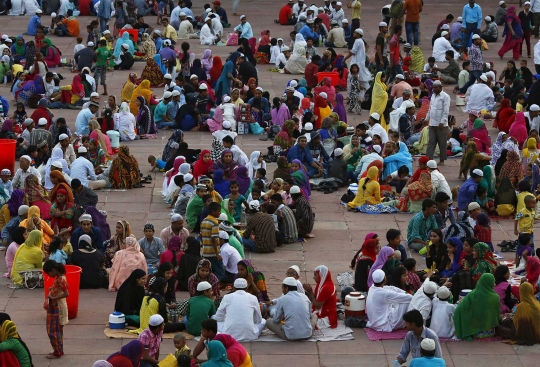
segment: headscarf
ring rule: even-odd
[[[231,199],[227,198],[221,202],[221,212],[227,215],[227,219],[230,223],[234,223],[233,213],[230,212],[228,208],[229,203]],[[227,182],[228,184],[228,181],[224,181]]]
[[[243,166],[239,166],[237,170],[236,171],[236,180],[238,183],[239,189],[239,193],[242,195],[246,195],[251,186],[251,180],[248,175],[248,171],[247,167]]]
[[[138,340],[133,340],[128,343],[122,347],[120,351],[112,354],[106,359],[109,360],[115,356],[123,356],[127,358],[131,363],[133,367],[138,367],[142,358],[144,350],[144,345],[142,341]],[[123,33],[127,35],[127,32]]]
[[[423,72],[424,65],[426,64],[426,61],[422,52],[419,47],[420,46],[414,46],[411,50],[411,57],[410,55],[412,62],[410,68],[410,69],[418,74],[422,74]]]
[[[529,283],[537,285],[536,284],[538,283],[538,279],[540,275],[540,261],[536,256],[532,255],[527,257],[526,266],[526,268],[527,272],[526,277]]]
[[[463,242],[457,237],[450,237],[447,242],[456,249],[454,251],[452,263],[450,264],[450,268],[453,273],[457,273],[458,271],[461,267],[461,256],[463,249]]]
[[[212,267],[211,263],[208,259],[205,258],[201,259],[197,265],[197,266],[194,276],[193,274],[194,279],[197,284],[202,281],[202,280],[199,275],[199,269],[203,268],[207,268],[211,271],[210,272],[208,276],[209,278],[212,273]]]
[[[504,132],[508,133],[510,126],[509,122],[511,117],[515,114],[515,110],[511,106],[511,102],[509,98],[504,98],[501,102],[495,118],[495,126],[499,129],[500,133],[499,134]]]
[[[23,190],[19,189],[15,189],[10,197],[7,202],[8,207],[11,217],[15,217],[18,216],[18,209],[21,205],[25,205],[24,204],[23,200],[25,196],[25,192]]]
[[[25,191],[28,196],[28,200],[29,204],[36,202],[41,200],[48,204],[51,203],[47,192],[39,182],[39,181],[35,175],[31,174],[26,177],[25,182]]]
[[[172,178],[178,174],[181,163],[182,165],[185,161],[185,157],[181,156],[179,156],[174,159],[173,168],[168,178],[167,184],[169,185],[171,182]]]
[[[137,280],[145,276],[146,272],[141,269],[134,269],[130,275],[122,284],[118,290],[118,294],[116,298],[115,305],[115,310],[119,311],[123,310],[126,305],[122,305],[122,299],[121,295],[125,294],[132,298],[137,298],[137,302],[142,303],[145,293],[144,287],[137,284]]]
[[[162,155],[162,159],[163,161],[167,161],[173,157],[174,156],[174,152],[179,148],[179,143],[180,143],[182,139],[184,134],[182,130],[180,129],[176,129],[168,140],[168,141],[163,151]]]
[[[111,158],[110,157],[108,153],[108,150],[105,138],[100,126],[97,120],[93,119],[89,121],[89,127],[92,127],[92,134],[94,131],[96,132],[99,144],[99,147],[101,147],[105,153],[107,158]],[[126,101],[122,103],[123,106],[127,106],[127,105]]]
[[[208,361],[204,363],[205,367],[234,367],[227,357],[227,353],[225,348],[221,342],[216,340],[212,340],[207,344],[208,352]]]
[[[480,332],[488,330],[499,325],[500,309],[500,299],[498,295],[494,290],[495,279],[492,273],[483,273],[479,279],[474,290],[471,291],[458,305],[454,314],[454,322],[456,335],[459,339],[466,340],[471,340],[473,336]]]
[[[13,124],[14,124],[12,120],[8,118],[9,119],[4,120],[4,121],[0,130],[0,131],[5,133],[10,132],[12,132],[13,128]]]
[[[495,166],[495,172],[496,176],[499,176],[502,168],[507,159],[507,157],[509,150],[505,149],[504,148],[501,152],[501,154]]]
[[[286,104],[280,101],[279,103],[279,107],[274,107],[270,112],[272,120],[272,124],[274,125],[278,125],[282,128],[286,121],[291,119],[290,111]]]
[[[502,138],[507,134],[503,131],[502,131],[498,133],[495,143],[492,145],[491,150],[491,159],[490,163],[493,167],[494,166],[496,165],[498,160],[501,155],[503,149],[503,143]]]
[[[134,91],[137,85],[137,74],[135,73],[130,73],[128,77],[128,79],[124,85],[121,92],[121,96],[122,102],[130,102],[132,98],[133,91]]]
[[[201,63],[205,71],[206,71],[207,77],[209,77],[209,72],[211,69],[213,65],[213,58],[210,56],[212,55],[212,51],[209,49],[205,49],[203,52],[201,60]]]
[[[399,141],[399,151],[396,153],[384,158],[384,165],[385,167],[383,173],[383,178],[385,178],[392,173],[398,170],[402,166],[406,166],[409,168],[409,172],[413,172],[412,163],[412,156],[409,151],[405,143]]]
[[[213,162],[211,158],[208,162],[203,162],[203,158],[206,154],[210,155],[210,150],[205,149],[200,153],[200,157],[199,158],[195,163],[193,167],[193,175],[195,179],[197,179],[202,176],[204,175],[208,175],[209,171],[213,166]]]
[[[109,224],[108,224],[105,216],[93,206],[88,206],[84,211],[92,217],[92,225],[100,229],[102,233],[104,239],[108,239],[111,238],[111,233]]]
[[[218,56],[214,56],[213,59],[212,66],[209,72],[210,79],[211,79],[214,84],[216,83],[220,76],[223,68],[223,63],[222,59]]]
[[[465,171],[471,168],[476,160],[476,155],[479,153],[477,148],[477,144],[473,141],[472,141],[467,144],[467,149],[465,154],[460,163],[460,170]]]
[[[408,187],[408,195],[411,200],[416,201],[425,199],[430,198],[433,190],[433,187],[431,178],[431,174],[427,171],[422,171],[420,175],[419,180],[412,183]]]
[[[516,338],[519,344],[526,343],[524,344],[531,345],[540,342],[540,328],[538,324],[540,317],[540,304],[534,296],[535,287],[530,282],[524,282],[519,286],[520,301],[516,309],[513,320],[516,333]]]
[[[285,156],[280,156],[277,160],[277,167],[274,171],[273,175],[274,179],[279,178],[283,179],[289,177],[290,177],[291,173],[290,172],[290,166]]]
[[[35,247],[39,249],[43,248],[42,247],[43,237],[42,231],[34,229],[29,234],[24,244],[27,247],[31,248]]]
[[[376,250],[377,246],[377,239],[367,239],[369,240],[365,240],[362,246],[360,251],[361,251],[360,255],[363,256],[368,257],[374,261],[375,262],[377,258]]]
[[[311,192],[311,188],[307,171],[299,159],[295,159],[290,163],[295,163],[299,166],[299,170],[291,173],[291,176],[294,180],[296,185],[298,185],[308,200],[310,199]]]
[[[141,75],[141,79],[143,79],[143,83],[145,81],[149,81],[151,86],[156,86],[160,85],[163,81],[163,73],[160,67],[155,60],[156,56],[160,58],[162,57],[158,53],[152,58],[146,58],[146,64]],[[135,91],[134,94],[135,96]]]
[[[81,76],[80,74],[76,74],[73,78],[71,86],[71,94],[74,95],[78,96],[79,98],[83,98],[85,95],[85,90],[81,80]]]
[[[339,117],[339,121],[347,122],[347,115],[346,110],[344,104],[344,98],[342,94],[337,92],[336,97],[336,104],[333,108],[333,112],[337,113]]]
[[[229,163],[225,163],[223,159],[224,155],[227,154],[231,154],[232,156],[232,152],[230,149],[226,149],[222,151],[221,157],[218,161],[214,162],[214,169],[219,169],[223,170],[226,179],[230,180],[235,178],[236,174],[237,165],[233,160]]]
[[[182,238],[179,236],[173,236],[169,239],[169,243],[167,245],[167,249],[171,251],[179,251],[181,247],[182,242]]]
[[[371,287],[373,284],[373,280],[372,276],[374,271],[377,270],[382,269],[388,259],[393,256],[394,252],[394,249],[388,246],[386,246],[381,249],[373,265],[370,269],[370,271],[368,277],[368,287]]]
[[[511,126],[509,130],[509,134],[513,137],[517,139],[519,147],[521,148],[528,137],[527,127],[526,126],[525,117],[523,112],[517,112],[514,121]]]
[[[138,114],[139,107],[137,106],[136,101],[138,96],[143,96],[148,104],[150,101],[153,93],[150,89],[151,85],[151,82],[145,78],[140,84],[135,88],[132,94],[129,106],[131,111],[134,115]],[[151,60],[153,59],[148,59]]]
[[[140,182],[141,179],[139,175],[138,162],[130,153],[129,148],[125,145],[120,145],[118,156],[113,161],[110,169],[109,178],[112,188],[119,189],[130,189]]]
[[[26,44],[25,46],[24,38],[20,35],[18,36],[17,36],[16,40],[12,47],[12,51],[13,49],[17,55],[21,56],[21,58],[24,57],[24,56],[26,52]],[[19,40],[22,40],[22,44],[20,46],[18,43]]]
[[[127,44],[129,48],[128,49],[129,53],[133,55],[135,52],[133,41],[130,40],[129,37],[130,36],[128,32],[124,32],[121,37],[117,39],[113,53],[113,54],[117,59],[119,58],[122,51],[122,45]]]
[[[493,273],[497,263],[493,258],[493,254],[490,248],[485,242],[479,242],[472,247],[478,253],[478,258],[473,266],[471,270],[471,274],[473,278],[478,277],[485,273]]]
[[[322,265],[318,265],[313,271],[319,273],[319,282],[317,282],[314,292],[315,298],[318,298],[324,287],[327,286],[333,288],[335,293],[335,287],[333,283],[331,274],[329,270],[326,266]]]
[[[480,185],[484,187],[486,187],[488,197],[492,198],[495,194],[495,183],[496,179],[494,169],[491,165],[487,165],[482,169],[483,173],[483,177],[481,182]]]
[[[477,143],[478,148],[480,152],[486,153],[490,153],[489,147],[491,144],[491,140],[487,131],[485,124],[482,120],[477,118],[474,122],[473,129],[469,130],[469,136],[473,137],[475,142]]]
[[[518,181],[521,181],[525,174],[524,168],[519,156],[515,151],[508,151],[507,158],[500,170],[499,177],[508,177],[510,178],[517,177]]]
[[[293,139],[294,125],[294,121],[289,119],[284,122],[283,127],[276,135],[274,139],[274,145],[280,146],[282,150],[286,150],[294,145]],[[286,110],[287,109],[285,104],[282,104],[283,107],[284,105]]]
[[[1,324],[0,335],[0,342],[4,342],[11,338],[14,338],[19,339],[19,334],[18,334],[16,325],[10,320],[6,320]]]

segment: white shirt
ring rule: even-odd
[[[366,55],[365,50],[365,46],[364,41],[360,38],[355,40],[352,50],[351,48],[351,53],[353,53],[351,64],[355,64],[359,66],[359,80],[365,82],[370,81],[372,76],[369,70],[365,66]]]
[[[71,9],[69,0],[61,0],[60,2],[60,6],[57,13],[58,16],[66,16],[68,9]]]
[[[284,66],[287,62],[286,56],[282,53],[281,53],[276,57],[275,62],[275,66],[279,68],[279,67],[282,62]]]
[[[222,262],[224,266],[226,271],[233,274],[237,274],[238,270],[237,271],[237,266],[238,262],[242,260],[242,258],[237,250],[233,247],[227,242],[220,246],[220,253],[222,257]]]
[[[233,155],[233,161],[239,165],[241,166],[245,166],[249,161],[249,160],[246,154],[236,145],[232,145],[229,149],[232,151]]]
[[[447,181],[442,173],[436,169],[432,171],[431,170],[431,175],[432,183],[435,193],[442,192],[446,193],[451,199],[452,197],[451,190],[449,186]]]
[[[402,319],[403,315],[407,310],[413,296],[398,288],[393,286],[387,286],[381,287],[374,286],[370,287],[366,301],[366,310],[369,321],[366,326],[378,331],[389,332],[400,327],[406,325]]]
[[[344,18],[344,13],[343,9],[337,10],[334,9],[334,10],[331,15],[331,20],[336,20],[341,28],[342,25],[342,21]]]
[[[355,172],[360,172],[360,175],[364,173],[366,170],[369,164],[376,160],[383,162],[384,160],[378,153],[374,152],[371,153],[363,156],[362,157],[355,170]]]
[[[26,172],[19,168],[16,172],[14,176],[12,181],[12,185],[14,189],[19,189],[24,190],[26,177],[30,176],[28,175],[33,175],[37,177],[39,182],[41,182],[41,176],[38,170],[34,167],[29,167],[27,171]]]
[[[217,17],[212,19],[212,26],[215,33],[216,34],[223,35],[223,26],[219,18],[218,19]]]
[[[27,146],[30,145],[31,132],[27,129],[26,129],[22,132],[21,137],[24,139]]]
[[[260,324],[264,321],[261,314],[258,298],[242,290],[237,290],[224,296],[218,309],[214,317],[218,322],[223,322],[222,324],[218,323],[218,332],[228,334],[240,341],[247,341],[256,340],[260,334],[259,328],[255,324]]]
[[[403,97],[398,97],[400,98],[396,98],[393,103],[392,106],[393,109],[397,109],[400,108],[403,102]],[[410,97],[409,100],[411,100]]]
[[[531,130],[534,129],[538,130],[540,127],[540,114],[534,118],[531,119],[530,115],[530,111],[528,111],[524,113],[525,117],[529,120],[529,125]]]
[[[491,89],[486,84],[482,83],[476,83],[470,87],[467,91],[467,102],[465,111],[467,112],[473,110],[480,111],[484,109],[491,111],[493,108],[495,102],[493,93]]]
[[[426,72],[430,72],[432,71],[432,67],[428,64],[430,63],[426,63],[424,66],[424,67],[423,71]],[[433,68],[438,68],[438,66],[439,65],[435,64],[434,63]]]
[[[222,141],[225,136],[229,136],[234,139],[233,140],[237,137],[237,133],[233,131],[225,130],[218,130],[212,133],[212,135],[217,139],[220,141]],[[224,109],[224,113],[225,115],[225,111]]]
[[[454,336],[455,332],[455,327],[453,319],[454,313],[457,306],[446,301],[442,301],[435,297],[432,301],[432,312],[430,328],[432,330],[436,333],[439,338],[450,338]]]
[[[70,171],[70,175],[72,179],[79,179],[83,186],[88,187],[88,175],[92,181],[96,180],[96,177],[92,163],[84,157],[79,157],[71,164]]]
[[[15,16],[19,15],[23,13],[23,4],[22,0],[12,0],[11,5],[12,5],[10,11],[9,10],[9,15],[15,15]]]
[[[426,120],[429,120],[429,126],[438,126],[441,122],[444,126],[448,126],[448,118],[450,103],[450,98],[448,94],[442,91],[438,94],[433,93],[430,102],[430,107],[428,112],[426,116]]]
[[[292,12],[297,18],[300,13],[304,12],[307,7],[306,3],[305,5],[304,3],[300,9],[300,7],[298,3],[297,3],[293,5]]]
[[[202,45],[213,45],[215,41],[215,35],[213,35],[208,24],[205,24],[202,28],[200,32],[200,41]]]
[[[540,64],[540,40],[539,40],[534,47],[534,64]],[[540,1],[539,2],[540,4]]]
[[[446,61],[445,56],[445,52],[449,50],[455,51],[448,40],[444,37],[440,37],[435,40],[433,47],[433,51],[432,55],[438,63],[439,62],[444,62]]]
[[[43,82],[45,91],[45,95],[46,97],[50,97],[54,92],[55,84],[54,79],[49,83],[48,84],[45,78],[43,78]]]
[[[79,51],[85,48],[84,44],[76,44],[74,47],[74,54],[75,54]]]
[[[389,140],[388,135],[386,131],[380,124],[381,123],[375,123],[374,125],[370,127],[370,131],[374,132],[372,133],[380,136],[383,144],[387,143]]]
[[[195,33],[193,27],[192,23],[187,20],[185,20],[181,22],[180,23],[178,31],[178,39],[189,39],[191,35]]]
[[[35,0],[23,0],[23,12],[28,16],[33,16],[40,7],[37,1]]]
[[[279,46],[275,45],[277,46],[271,46],[270,49],[270,63],[273,64],[274,64],[281,52]]]
[[[69,166],[76,159],[76,155],[72,144],[69,144],[64,153],[64,158],[68,164]],[[56,143],[58,144],[53,148],[58,148],[62,149],[60,143]]]
[[[179,16],[181,12],[181,8],[180,6],[176,6],[171,12],[170,19],[170,23],[174,28],[178,30],[179,26],[181,23]]]
[[[409,311],[413,310],[417,310],[421,313],[425,323],[426,320],[430,318],[430,315],[432,306],[432,302],[430,298],[425,294],[422,286],[414,295],[409,305],[408,310]],[[430,280],[428,278],[426,281]]]

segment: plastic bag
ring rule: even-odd
[[[229,33],[229,34],[226,45],[229,46],[238,46],[238,35],[235,33]]]

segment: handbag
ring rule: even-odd
[[[23,285],[24,287],[29,289],[42,288],[44,287],[42,270],[40,269],[29,269],[31,270],[20,271],[19,274],[23,280]]]
[[[228,35],[226,46],[238,46],[238,35],[235,33],[229,33],[229,37]]]

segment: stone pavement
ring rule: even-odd
[[[401,214],[375,216],[348,212],[338,203],[344,189],[337,193],[326,195],[315,192],[311,203],[317,216],[314,232],[316,238],[277,249],[274,254],[249,254],[256,268],[265,274],[271,298],[279,296],[281,282],[289,265],[296,264],[302,268],[302,280],[313,283],[312,272],[317,265],[326,264],[334,276],[348,269],[348,265],[369,231],[376,231],[384,240],[386,229],[399,228],[405,238],[409,215]],[[113,308],[115,295],[105,290],[83,290],[80,297],[79,316],[65,327],[65,356],[59,360],[50,361],[44,358],[51,351],[45,328],[46,314],[42,307],[42,290],[12,290],[0,286],[0,310],[10,314],[33,355],[34,367],[91,366],[94,361],[105,357],[118,350],[127,341],[106,338],[102,331]],[[314,343],[244,343],[256,367],[288,365],[329,366],[391,366],[401,346],[401,341],[369,342],[363,330],[357,330],[353,341]],[[163,176],[157,172],[152,183],[143,188],[123,192],[105,191],[99,193],[100,202],[98,207],[107,211],[110,225],[122,218],[129,221],[136,236],[141,239],[144,224],[151,221],[158,231],[169,224],[169,210],[160,197]],[[529,347],[511,346],[500,343],[482,343],[451,342],[442,344],[443,354],[448,366],[467,366],[473,363],[478,366],[523,366],[537,363],[540,353],[540,346]],[[264,29],[270,29],[273,37],[282,37],[288,45],[291,28],[273,24],[283,1],[241,1],[238,14],[246,14],[256,36]],[[421,19],[421,46],[426,58],[431,54],[431,38],[437,24],[449,13],[459,16],[464,3],[454,0],[443,2],[426,2]],[[131,150],[139,162],[142,173],[149,171],[147,155],[160,155],[169,133],[161,131],[157,139],[129,143]],[[383,3],[374,1],[364,1],[362,11],[362,25],[365,39],[373,49]],[[268,65],[258,65],[260,85],[273,96],[281,93],[290,76],[267,72]],[[0,17],[0,33],[15,36],[25,32],[28,17]],[[514,238],[512,220],[493,221],[493,241],[497,243],[504,239]],[[256,136],[238,136],[237,143],[248,155],[256,149],[265,153],[269,143],[261,143]],[[125,70],[108,74],[109,93],[118,96],[128,74]],[[185,140],[194,148],[210,147],[210,133],[188,132]],[[441,170],[453,186],[461,184],[457,179],[458,159],[451,159]],[[66,58],[72,57],[75,39],[51,36]],[[485,60],[494,61],[499,74],[505,64],[496,56],[501,40],[484,53]],[[77,110],[54,110],[55,117],[64,116],[73,129]],[[479,2],[485,13],[494,14],[498,1],[483,1]],[[224,0],[223,5],[234,28],[239,18],[232,16],[231,0]],[[353,126],[367,119],[368,113],[364,111],[363,116],[349,115],[349,124]],[[234,48],[212,46],[212,51],[223,58]],[[466,120],[466,114],[453,106],[451,113],[457,116],[458,124]],[[199,58],[205,48],[193,40],[190,47]],[[162,344],[162,355],[174,351],[172,342],[168,340]],[[92,19],[88,17],[79,19],[82,36],[86,37],[85,27]],[[192,7],[196,15],[202,13],[202,1]],[[10,100],[8,86],[0,86],[0,92]],[[67,69],[56,69],[61,73],[70,81],[72,76]],[[134,69],[140,76],[144,63],[135,63]],[[154,27],[156,18],[147,16],[146,21]],[[269,178],[276,164],[268,164]],[[0,272],[5,272],[5,263],[0,261]],[[43,23],[49,24],[49,16],[43,16]],[[351,20],[351,11],[345,10],[346,17]],[[156,90],[154,94],[161,96],[162,90]],[[180,300],[187,294],[177,294]],[[451,93],[451,87],[446,87],[446,92]],[[496,131],[490,129],[493,139]],[[347,53],[344,48],[337,53]],[[529,68],[534,68],[529,58]],[[107,100],[101,96],[101,104]]]

